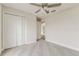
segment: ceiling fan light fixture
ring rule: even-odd
[[[58,7],[62,5],[61,3],[51,3],[53,4],[45,3],[38,4],[36,3],[32,3],[31,5],[37,6],[42,8],[45,12],[47,14],[51,12],[55,12],[57,10],[54,10],[50,11],[49,8],[56,7]],[[37,13],[41,10],[38,10],[34,13]]]

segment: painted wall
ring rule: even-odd
[[[47,41],[61,45],[69,48],[74,49],[79,51],[79,7],[75,7],[73,8],[67,9],[63,11],[58,13],[52,14],[48,17],[45,19],[46,25],[45,31],[46,39]]]
[[[37,29],[36,24],[37,26],[36,21],[36,16],[29,14],[27,14],[26,17],[27,18],[26,22],[27,28],[27,33],[26,31],[27,35],[27,43],[32,43],[36,42],[37,36]]]
[[[2,6],[0,4],[0,55],[1,53],[2,47],[1,49],[2,45],[1,42],[2,44],[1,39],[1,23],[2,15],[1,17],[2,13]]]

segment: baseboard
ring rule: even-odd
[[[0,54],[1,55],[4,49],[1,49]]]
[[[1,56],[1,52],[0,50],[0,54]]]
[[[72,47],[61,43],[48,40],[45,41],[55,44],[59,46],[64,47],[68,49],[75,50],[73,51],[78,51],[79,53],[79,49],[77,48]]]

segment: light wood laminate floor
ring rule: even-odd
[[[63,47],[52,43],[48,42],[44,40],[40,40],[36,43],[30,44],[29,45],[25,45],[13,48],[7,49],[3,51],[2,56],[79,56],[79,52],[77,51],[76,51],[69,49]]]

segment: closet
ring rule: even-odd
[[[25,41],[24,36],[25,38],[24,33],[25,32],[24,25],[24,16],[22,16],[18,13],[17,13],[14,11],[8,10],[4,10],[3,13],[3,49],[11,48],[14,47],[22,45],[26,44],[25,43]],[[27,40],[27,39],[26,38],[26,40]]]
[[[9,8],[7,7],[3,7],[3,23],[2,21],[3,27],[2,25],[3,29],[2,33],[3,32],[2,34],[2,39],[3,37],[2,41],[2,45],[3,51],[5,49],[12,48],[18,46],[22,46],[20,45],[35,43],[37,38],[36,31],[36,16],[29,13],[25,13],[21,11],[14,9]]]
[[[22,41],[23,41],[22,38],[22,17],[17,15],[6,13],[4,14],[3,27],[3,48],[9,48],[21,45],[23,44]]]

